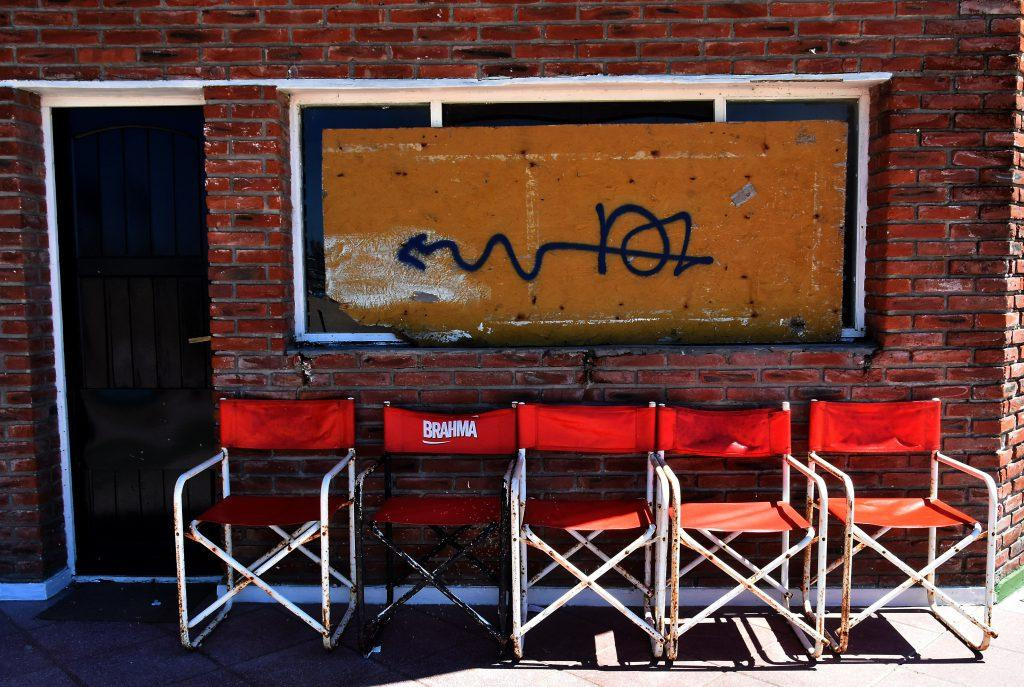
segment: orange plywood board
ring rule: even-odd
[[[414,341],[429,344],[507,345],[826,341],[840,336],[843,281],[846,125],[837,121],[686,124],[325,130],[323,141],[325,264],[327,295],[359,323],[385,326]]]

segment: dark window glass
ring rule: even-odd
[[[844,100],[840,101],[731,101],[727,103],[726,114],[727,121],[786,121],[829,120],[846,122],[848,126],[847,147],[847,181],[846,186],[843,315],[844,327],[853,327],[855,323],[855,271],[857,211],[858,165],[857,105],[855,101]]]
[[[421,127],[430,126],[429,106],[402,106],[398,107],[308,107],[301,110],[301,138],[303,185],[303,212],[306,303],[306,331],[312,333],[335,332],[387,332],[387,328],[360,326],[326,297],[323,244],[322,137],[324,129]]]
[[[602,102],[550,103],[472,104],[443,105],[442,118],[444,126],[501,126],[534,125],[635,123],[688,123],[713,121],[713,103],[709,101],[677,101],[673,102]]]

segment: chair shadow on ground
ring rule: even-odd
[[[739,610],[717,614],[680,637],[679,656],[672,662],[652,660],[647,636],[626,619],[610,609],[590,608],[570,608],[553,616],[528,633],[524,658],[517,661],[493,653],[486,663],[492,666],[518,669],[623,671],[664,670],[679,672],[735,671],[754,672],[778,670],[813,669],[821,663],[886,663],[904,665],[943,664],[970,664],[982,659],[982,654],[966,648],[958,658],[924,657],[905,636],[911,628],[893,623],[883,615],[876,615],[862,622],[851,635],[848,651],[840,657],[827,651],[817,660],[809,658],[787,621],[769,612]],[[480,654],[464,653],[461,669],[479,667]],[[838,619],[828,619],[828,630],[838,630]],[[920,611],[920,617],[928,617],[927,611]]]
[[[156,686],[191,674],[206,675],[201,684],[222,673],[226,684],[323,684],[368,687],[419,679],[427,684],[530,685],[545,683],[554,677],[569,683],[581,678],[600,684],[618,684],[635,674],[648,676],[686,673],[699,681],[698,674],[762,673],[768,681],[788,680],[785,671],[818,673],[823,678],[849,664],[918,665],[973,665],[982,657],[952,641],[926,611],[886,611],[861,623],[852,635],[849,652],[840,658],[827,654],[816,662],[807,657],[789,625],[781,617],[762,609],[737,609],[714,616],[681,637],[679,658],[670,664],[652,660],[647,635],[611,607],[565,607],[528,632],[524,659],[514,662],[456,606],[411,606],[403,608],[379,636],[380,650],[367,656],[359,652],[355,626],[346,632],[338,649],[325,653],[317,634],[277,604],[240,603],[199,649],[187,652],[178,642],[176,622],[167,622],[165,605],[150,608],[154,597],[140,587],[138,603],[131,605],[141,617],[128,619],[121,614],[95,612],[116,600],[125,601],[120,589],[112,588],[112,594],[91,594],[60,602],[7,607],[0,616],[17,617],[38,639],[8,643],[11,651],[30,641],[42,642],[39,637],[62,637],[60,648],[51,652],[53,660],[67,671],[109,678],[108,684],[145,673]],[[478,607],[485,617],[496,619],[495,607]],[[67,641],[77,653],[65,657]],[[829,619],[830,629],[836,629],[837,621]]]

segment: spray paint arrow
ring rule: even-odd
[[[623,204],[606,216],[603,204],[598,203],[595,208],[599,221],[600,236],[597,244],[573,242],[548,242],[538,247],[532,268],[527,270],[520,261],[508,237],[500,232],[490,237],[479,257],[474,260],[465,260],[456,241],[449,239],[429,240],[427,233],[419,233],[404,241],[396,255],[397,261],[422,271],[426,269],[425,259],[440,251],[449,251],[455,264],[464,271],[475,272],[484,266],[497,246],[503,247],[513,270],[525,281],[532,281],[539,275],[546,254],[553,251],[579,251],[597,253],[597,273],[607,274],[607,255],[619,255],[625,267],[635,275],[645,277],[657,274],[670,262],[676,263],[673,272],[676,277],[694,265],[708,265],[713,263],[713,256],[688,256],[693,221],[687,212],[679,212],[661,219],[641,205]],[[610,233],[617,220],[628,214],[638,215],[645,221],[625,234],[618,247],[608,246]],[[661,252],[631,249],[629,243],[649,230],[657,232],[662,245]],[[668,226],[677,222],[684,223],[683,241],[678,253],[673,254]],[[641,268],[632,263],[637,257],[657,260],[651,267]]]

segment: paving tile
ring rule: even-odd
[[[427,685],[437,687],[593,687],[593,683],[572,674],[563,669],[551,668],[537,668],[527,665],[503,665],[494,667],[478,668],[451,669],[417,677],[416,680]]]
[[[458,609],[450,606],[412,606],[401,610],[382,637],[382,651],[366,659],[355,653],[355,631],[346,632],[343,646],[330,653],[323,650],[318,636],[296,617],[274,604],[239,604],[199,651],[187,652],[178,646],[174,624],[60,621],[42,624],[35,617],[48,602],[21,602],[0,604],[0,684],[58,686],[67,684],[117,686],[179,684],[188,686],[283,685],[343,685],[352,687],[423,684],[444,687],[504,685],[584,687],[591,685],[660,687],[685,683],[690,687],[761,687],[765,685],[850,687],[942,687],[983,684],[987,687],[1020,684],[1018,663],[1024,650],[1024,611],[1000,605],[995,620],[1001,635],[981,658],[960,643],[924,611],[889,609],[856,627],[849,652],[840,659],[828,655],[817,662],[808,658],[789,625],[774,613],[757,609],[732,612],[713,618],[682,637],[680,658],[671,665],[652,663],[647,635],[612,608],[574,607],[561,609],[527,635],[526,657],[517,663],[501,657],[492,641]]]
[[[23,632],[22,628],[4,613],[0,610],[0,638],[10,634]]]
[[[682,683],[689,687],[702,687],[706,685],[716,684],[722,673],[705,666],[699,669],[687,670],[685,666],[676,663],[670,670],[663,662],[653,666],[626,665],[621,667],[611,666],[592,668],[569,669],[568,672],[589,682],[606,687],[636,687],[640,684],[644,687],[679,687]],[[762,687],[766,683],[758,683]]]
[[[916,673],[967,685],[985,685],[991,687],[1006,685],[1018,685],[1022,683],[1020,657],[1019,653],[993,646],[980,655],[969,648],[949,633],[945,633],[925,648],[919,661],[909,662],[907,668]]]
[[[631,666],[642,668],[651,664],[653,660],[649,636],[616,610],[597,607],[577,607],[551,616],[526,635],[527,657],[541,657],[551,660],[572,661],[584,666],[620,667]]]
[[[59,655],[63,661],[72,661],[94,654],[122,650],[127,651],[131,646],[153,641],[172,642],[167,632],[150,624],[115,622],[102,622],[61,621],[33,629],[28,631],[35,642],[54,655]]]
[[[911,667],[902,667],[885,676],[883,680],[875,684],[885,687],[950,687],[959,683],[956,683],[936,678],[913,671]]]
[[[899,668],[897,663],[877,661],[839,661],[829,658],[811,664],[787,668],[782,666],[752,671],[743,671],[766,683],[783,687],[800,687],[804,685],[820,687],[824,685],[831,687],[862,687],[878,683]]]
[[[219,664],[228,666],[278,651],[321,636],[286,609],[275,604],[264,606],[236,616],[234,608],[224,620],[201,644],[199,651]]]
[[[170,684],[217,670],[219,666],[209,658],[197,652],[187,650],[165,636],[156,640],[119,650],[101,654],[95,654],[63,666],[87,685],[126,687],[147,687]]]
[[[851,630],[848,651],[844,655],[847,660],[857,659],[888,660],[912,660],[919,656],[922,649],[941,635],[945,630],[929,615],[926,619],[920,614],[908,613],[896,614],[884,613],[884,614],[867,618]],[[833,629],[839,628],[837,622]]]
[[[764,687],[769,684],[759,679],[756,675],[752,675],[742,672],[729,672],[718,676],[708,683],[708,687]]]
[[[26,674],[20,675],[10,683],[19,687],[71,687],[76,685],[76,682],[65,672],[61,669],[56,667],[46,669]]]
[[[386,663],[397,661],[412,661],[420,657],[442,653],[457,646],[475,645],[479,642],[485,642],[490,648],[492,653],[497,655],[497,646],[482,632],[472,633],[437,616],[424,613],[419,607],[411,606],[399,610],[393,618],[383,629],[377,640],[380,651],[373,654],[374,660]],[[344,641],[345,646],[355,650],[358,638],[354,627],[352,632],[347,632]]]
[[[56,665],[42,648],[35,645],[27,634],[19,632],[4,637],[0,644],[0,684],[18,680],[21,676],[40,671],[54,669]]]
[[[41,601],[22,601],[0,602],[0,611],[20,627],[24,629],[31,629],[52,623],[53,621],[35,618],[37,615],[52,605],[67,592],[63,592],[50,599]]]
[[[173,682],[174,687],[248,687],[254,684],[250,679],[225,669],[219,669],[209,673],[203,673],[179,682]]]
[[[417,605],[412,608],[426,615],[459,627],[471,632],[482,632],[478,624],[463,610],[453,605]],[[482,616],[496,626],[498,622],[498,614],[495,606],[487,606],[476,609]]]
[[[330,652],[324,650],[320,641],[316,639],[233,666],[230,670],[255,685],[275,685],[296,684],[304,687],[331,686],[358,687],[376,685],[395,685],[412,684],[401,675],[359,655],[346,647],[339,647]]]
[[[681,636],[679,640],[679,654],[675,663],[679,666],[691,669],[701,666],[710,666],[720,669],[735,669],[752,668],[758,665],[767,665],[771,663],[757,644],[751,642],[749,622],[743,615],[714,617],[699,624]],[[785,664],[793,662],[786,659]]]

